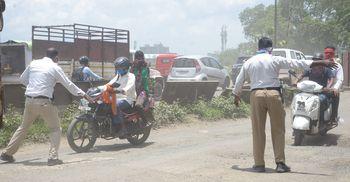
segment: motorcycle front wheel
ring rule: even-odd
[[[88,121],[82,118],[78,118],[74,120],[70,123],[70,124],[67,131],[67,139],[70,146],[73,150],[79,153],[89,151],[94,145],[96,141],[97,137],[97,130],[94,124],[90,121]]]

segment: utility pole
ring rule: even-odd
[[[220,37],[221,35],[221,50],[222,52],[226,50],[227,40],[227,29],[226,25],[223,25],[222,27]]]
[[[274,23],[274,47],[276,47],[277,43],[277,0],[275,0],[275,8]]]

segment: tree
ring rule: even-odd
[[[277,47],[286,47],[300,50],[306,53],[312,54],[312,53],[323,50],[326,45],[333,45],[339,48],[350,48],[350,20],[350,0],[339,0],[335,1],[323,0],[280,0],[277,5],[278,7],[278,27],[277,38],[278,42],[275,43]],[[256,43],[261,36],[273,37],[274,5],[266,6],[260,4],[252,8],[247,8],[241,12],[239,17],[244,29],[244,34],[251,43]]]

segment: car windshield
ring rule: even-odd
[[[173,67],[181,68],[194,67],[195,67],[195,61],[197,60],[193,59],[185,58],[182,58],[174,60],[174,64]]]
[[[286,52],[284,51],[274,51],[276,50],[272,51],[272,55],[275,56],[279,56],[287,58],[286,57]]]

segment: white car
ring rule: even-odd
[[[219,81],[219,87],[226,89],[230,85],[230,80],[228,72],[221,64],[218,60],[212,57],[208,56],[192,55],[187,56],[182,56],[175,58],[171,71],[168,77],[167,81],[203,81],[212,80]]]
[[[288,59],[302,60],[306,60],[306,58],[304,54],[300,51],[291,49],[283,48],[274,48],[272,52],[272,55],[275,56],[279,56],[284,57]],[[291,78],[288,72],[289,68],[287,67],[283,67],[280,69],[279,78],[285,80],[289,82],[291,82]]]
[[[272,52],[272,55],[277,56],[286,57],[284,58],[293,59],[302,60],[306,60],[306,58],[304,54],[300,51],[291,49],[281,48],[274,48]]]

